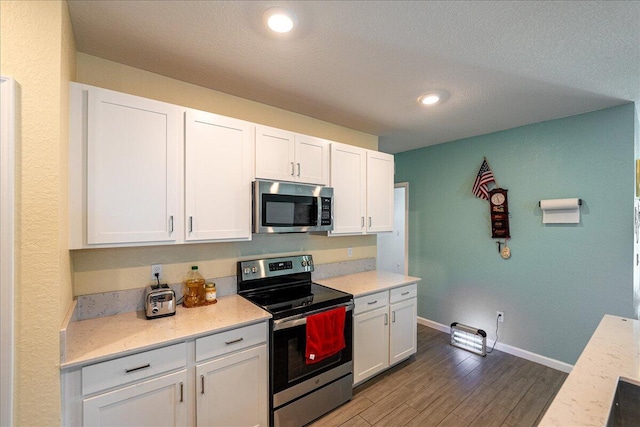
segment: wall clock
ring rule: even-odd
[[[489,200],[491,224],[492,234],[492,238],[509,238],[510,236],[509,227],[507,191],[506,189],[498,188],[489,191]]]

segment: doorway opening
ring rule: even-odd
[[[408,202],[409,182],[395,183],[394,194],[394,225],[392,233],[379,233],[377,236],[377,269],[405,275],[408,275]]]

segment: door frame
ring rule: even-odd
[[[405,218],[404,221],[404,227],[405,231],[404,242],[404,259],[405,263],[404,270],[404,274],[408,276],[409,250],[409,244],[408,246],[409,237],[409,182],[400,182],[394,184],[394,188],[405,188],[404,213]]]
[[[0,237],[0,302],[0,375],[0,426],[13,426],[14,338],[14,318],[15,254],[14,231],[15,193],[15,171],[16,105],[16,84],[13,78],[0,76]]]

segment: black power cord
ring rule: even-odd
[[[487,353],[492,353],[498,340],[499,318],[500,320],[501,315],[497,315],[499,316],[496,316],[496,338],[491,349],[492,350],[488,350]]]

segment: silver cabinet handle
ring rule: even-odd
[[[125,369],[125,373],[131,373],[140,370],[145,369],[150,367],[150,363],[148,363],[145,365],[134,368],[129,369]]]
[[[361,228],[364,228],[365,224],[365,218],[363,217],[361,217]]]
[[[378,302],[376,299],[375,301],[369,302],[366,304],[371,305],[376,304]]]
[[[183,390],[184,386],[182,382],[180,384],[180,403],[183,403],[184,401]]]
[[[368,227],[371,228],[372,224],[372,217],[369,217],[368,220]]]
[[[392,321],[394,324],[396,320],[395,317],[395,311],[393,311],[392,314]]]
[[[173,233],[174,229],[174,222],[173,224],[174,218],[172,214],[169,219],[169,233]]]
[[[205,379],[204,375],[201,375],[201,394],[204,394],[205,393],[204,389],[205,385]]]
[[[230,341],[225,341],[225,344],[228,345],[229,345],[243,341],[243,337],[240,337],[240,338]]]
[[[295,172],[294,162],[290,162],[291,164],[291,176],[294,176]]]
[[[189,232],[192,232],[193,230],[193,218],[191,215],[189,218]]]
[[[297,170],[298,168],[297,176],[300,177],[301,173],[301,164],[299,163],[297,163]]]
[[[408,291],[406,292],[402,292],[401,294],[402,296],[407,295],[411,292]]]
[[[388,325],[388,315],[389,314],[385,313],[384,317],[385,321],[384,319],[384,325]]]

